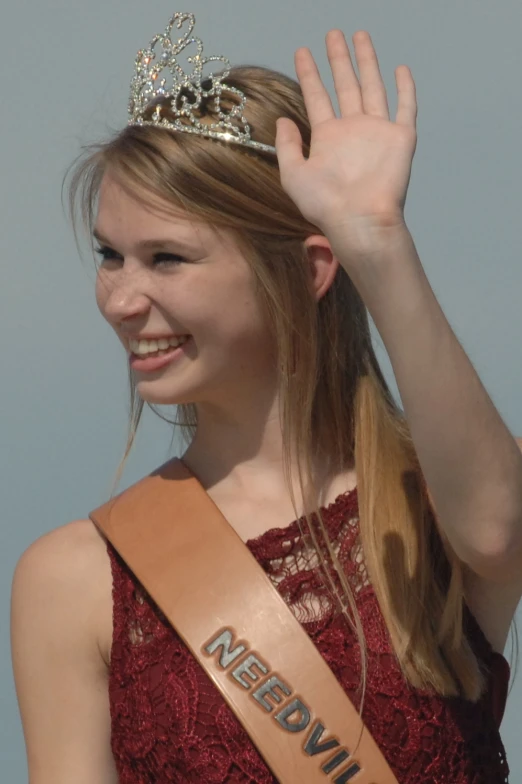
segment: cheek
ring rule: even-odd
[[[172,293],[164,292],[161,301],[166,311],[172,314],[176,323],[185,327],[207,343],[223,344],[239,340],[244,331],[251,331],[256,328],[257,316],[253,295],[242,278],[224,280],[222,276],[209,274],[199,276],[195,275],[185,280],[174,281]]]
[[[100,306],[102,299],[102,285],[100,280],[98,276],[96,279],[95,286],[95,296],[98,307]]]
[[[109,300],[114,289],[115,280],[112,277],[106,270],[98,270],[94,287],[94,294],[98,308],[103,317],[108,320],[107,312],[107,308],[109,304]]]
[[[215,323],[216,335],[223,341],[240,352],[248,354],[259,350],[263,350],[268,342],[268,327],[259,305],[251,295],[239,296],[228,299],[225,307],[221,308],[219,312],[215,314]]]
[[[95,283],[95,297],[96,303],[103,316],[104,314],[106,304],[110,294],[110,284],[106,274],[105,276],[98,272]]]
[[[104,315],[105,304],[107,297],[106,293],[103,289],[103,287],[97,284],[95,288],[95,295],[96,303],[100,312]]]

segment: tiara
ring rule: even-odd
[[[222,82],[230,72],[230,61],[222,56],[202,57],[203,47],[202,40],[191,35],[195,25],[194,13],[176,12],[169,21],[164,34],[156,34],[151,41],[148,48],[139,50],[135,62],[135,73],[131,83],[128,125],[150,125],[240,144],[276,154],[276,148],[252,140],[249,126],[243,114],[247,97],[239,90]],[[207,124],[201,123],[192,111],[200,108],[203,98],[213,97],[219,121]],[[193,43],[197,45],[197,53],[187,57],[187,61],[193,64],[192,73],[187,74],[176,60],[177,56]],[[212,72],[202,80],[202,67],[210,61],[221,61],[225,67],[220,75],[216,76]],[[239,96],[239,104],[233,104],[230,110],[222,111],[221,96],[223,91]],[[173,27],[180,29],[188,19],[189,26],[183,37],[174,42],[171,37]],[[169,119],[161,114],[164,108],[168,110]],[[165,105],[165,98],[172,98],[170,105]],[[202,87],[210,83],[210,90]],[[181,120],[188,117],[188,123]]]

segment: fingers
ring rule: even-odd
[[[363,104],[360,84],[353,67],[350,51],[343,32],[337,29],[329,31],[326,37],[328,58],[330,63],[339,104],[341,116],[363,113]]]
[[[279,166],[282,185],[285,185],[286,174],[305,162],[303,154],[303,144],[299,129],[293,121],[288,118],[283,117],[276,120],[276,141],[275,143]]]
[[[389,120],[389,110],[386,91],[382,78],[377,57],[370,34],[365,31],[358,31],[353,37],[360,78],[364,113],[381,117]]]
[[[358,79],[353,66],[350,50],[343,31],[338,29],[328,31],[326,38],[328,59],[330,63],[341,116],[363,113],[379,116],[385,119],[390,119],[386,89],[383,81],[377,57],[370,34],[363,30],[357,32],[352,36],[359,73]],[[323,83],[311,51],[305,47],[300,47],[295,54],[295,65],[310,122],[312,126],[336,116],[330,96]],[[402,66],[396,73],[399,101],[396,122],[415,127],[417,111],[414,81],[408,66]]]
[[[395,74],[398,93],[398,105],[396,117],[396,123],[409,126],[416,129],[417,113],[418,113],[415,82],[408,66],[401,66],[396,69]]]
[[[316,124],[335,117],[335,111],[328,93],[323,83],[314,59],[309,49],[305,47],[300,47],[295,54],[295,65],[296,71],[301,87],[308,116],[312,127]]]

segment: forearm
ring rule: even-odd
[[[468,563],[476,554],[495,555],[522,550],[522,457],[516,442],[505,425],[443,313],[426,276],[410,233],[405,231],[387,250],[358,268],[354,281],[373,319],[388,352],[418,456],[440,523],[457,554]]]

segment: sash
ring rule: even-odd
[[[195,476],[180,458],[173,458],[105,504],[90,512],[89,517],[122,557],[214,683],[254,743],[275,777],[284,784],[346,784],[398,784],[380,749],[358,715],[357,710],[315,646],[258,563]]]

